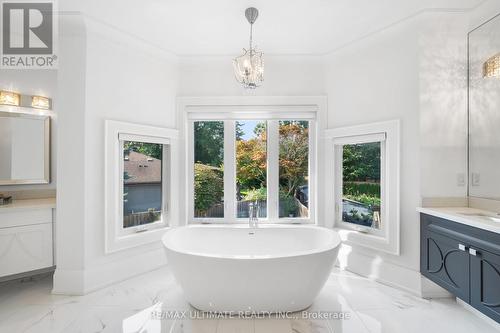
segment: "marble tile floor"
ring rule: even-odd
[[[64,296],[51,294],[51,277],[5,283],[0,284],[0,332],[12,333],[23,332],[49,333],[68,332],[81,332],[216,333],[386,333],[399,332],[479,333],[500,332],[500,328],[466,310],[452,299],[425,300],[345,271],[334,270],[315,303],[305,312],[282,317],[219,318],[198,312],[187,304],[180,289],[167,267],[130,279],[84,296]]]

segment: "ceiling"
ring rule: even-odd
[[[257,0],[251,1],[239,0],[92,0],[65,0],[59,2],[60,11],[81,11],[90,17],[106,23],[164,49],[179,55],[235,55],[248,44],[249,25],[244,16],[245,7],[253,6],[259,8],[260,14],[254,26],[254,43],[268,54],[324,54],[425,10],[436,9],[468,10],[479,5],[484,0]]]

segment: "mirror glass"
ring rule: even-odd
[[[469,33],[469,196],[500,200],[500,15]]]
[[[49,183],[50,135],[50,118],[46,116],[29,115],[4,112],[0,112],[0,185],[25,184],[40,184]]]

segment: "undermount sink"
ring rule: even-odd
[[[460,213],[460,215],[464,215],[465,216],[481,218],[487,220],[489,220],[495,222],[500,222],[500,215],[497,214],[496,216],[482,213]]]

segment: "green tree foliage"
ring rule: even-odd
[[[240,192],[244,192],[261,188],[266,186],[267,162],[267,149],[266,145],[267,139],[265,123],[264,122],[257,124],[254,130],[256,137],[246,140],[241,139],[245,133],[241,129],[241,137],[236,142],[236,168],[237,182]],[[261,128],[263,130],[256,131],[257,128]]]
[[[195,175],[194,180],[195,210],[201,214],[206,213],[207,210],[214,205],[221,202],[221,198],[223,197],[223,173],[222,169],[198,163],[195,163],[194,168]]]
[[[381,203],[380,180],[380,159],[381,145],[379,141],[375,143],[370,143],[351,145],[345,145],[343,148],[343,194],[345,198],[358,202],[373,208],[380,207]]]
[[[264,187],[260,187],[262,188],[254,189],[250,190],[245,193],[244,200],[249,201],[265,201],[267,198],[267,189]]]
[[[223,122],[195,122],[195,210],[200,211],[206,211],[215,204],[219,203],[223,193],[223,174],[221,166],[223,165]],[[289,199],[290,206],[286,213],[294,213],[297,209],[293,197],[299,186],[306,184],[308,173],[308,142],[309,130],[307,121],[280,121],[280,150],[279,154],[280,182],[280,202]],[[267,133],[266,122],[258,122],[253,130],[254,137],[244,140],[245,135],[242,123],[236,122],[236,166],[237,184],[239,192],[246,200],[254,200],[258,199],[265,200],[266,194],[267,160]]]
[[[224,123],[221,121],[200,121],[194,123],[194,138],[195,145],[194,150],[195,158],[195,162],[216,167],[221,167],[223,163],[223,157],[224,153],[223,149],[224,137]]]
[[[245,133],[244,132],[242,128],[242,125],[244,125],[240,122],[236,122],[236,126],[235,124],[236,130],[236,140],[242,140]]]
[[[279,148],[280,188],[289,196],[293,196],[299,186],[305,184],[308,173],[308,160],[309,156],[308,145],[309,130],[307,121],[280,121],[279,132],[280,136],[279,143]]]
[[[265,135],[265,133],[267,130],[266,122],[260,122],[255,126],[254,130],[254,134],[257,136]]]
[[[380,153],[381,149],[380,142],[374,142],[376,143],[371,143],[348,145],[343,146],[343,178],[344,182],[349,181],[355,181],[364,182],[370,180],[376,182],[380,182]]]
[[[343,182],[343,190],[344,194],[349,194],[353,195],[366,194],[371,196],[380,197],[380,184],[375,182]]]

